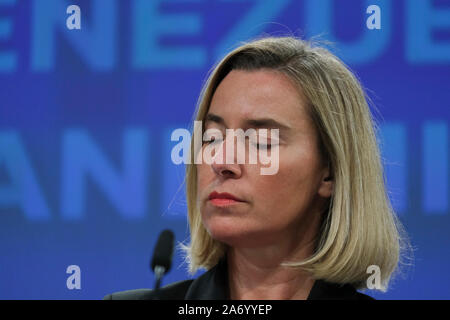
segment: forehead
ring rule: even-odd
[[[301,92],[287,76],[279,72],[264,69],[255,71],[232,70],[221,82],[213,95],[208,113],[219,115],[231,126],[236,125],[240,125],[240,122],[246,119],[269,118],[293,128],[307,119],[305,100]]]

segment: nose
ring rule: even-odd
[[[234,138],[233,136],[226,138],[220,145],[217,149],[218,153],[214,155],[213,162],[212,160],[211,166],[215,173],[220,176],[226,178],[233,178],[235,179],[240,177],[242,173],[241,165],[237,163],[237,151],[235,147]],[[228,144],[228,148],[232,148],[233,152],[227,154],[226,150]]]

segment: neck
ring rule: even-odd
[[[281,266],[283,262],[303,260],[311,255],[315,244],[312,241],[307,244],[302,244],[300,249],[293,246],[274,245],[269,247],[259,248],[238,248],[234,247],[230,248],[227,255],[230,290],[230,299],[245,300],[250,299],[254,300],[273,299],[288,300],[292,299],[303,300],[307,298],[314,283],[314,280],[310,274],[298,268],[288,267]]]

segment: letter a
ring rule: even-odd
[[[78,5],[70,5],[69,7],[68,5],[66,12],[68,14],[72,14],[67,18],[66,23],[66,25],[69,30],[76,29],[81,29],[81,11]]]
[[[69,290],[77,289],[81,289],[81,271],[79,266],[77,265],[71,265],[67,267],[66,272],[68,274],[72,274],[67,278],[66,285]]]
[[[379,6],[377,5],[371,5],[367,8],[366,13],[371,14],[367,19],[366,22],[367,28],[370,30],[377,29],[381,29],[381,10]]]
[[[381,275],[381,271],[379,266],[375,265],[371,265],[367,267],[366,273],[371,274],[368,278],[366,282],[367,288],[370,289],[378,289],[378,290],[382,289],[380,281]]]

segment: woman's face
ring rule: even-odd
[[[201,213],[203,224],[213,238],[234,247],[242,246],[253,247],[273,244],[288,239],[296,241],[306,234],[315,235],[326,198],[331,197],[332,181],[323,181],[328,175],[328,167],[322,164],[318,147],[318,137],[312,121],[308,115],[304,98],[285,75],[269,70],[246,71],[232,70],[219,85],[213,96],[208,113],[210,120],[205,123],[205,129],[219,129],[224,137],[217,152],[214,157],[226,159],[226,144],[231,142],[225,137],[226,129],[241,129],[245,132],[249,128],[256,128],[247,120],[262,119],[271,119],[283,125],[274,127],[279,129],[279,140],[275,141],[269,153],[278,152],[279,156],[278,172],[272,175],[261,175],[261,168],[270,166],[259,162],[239,164],[236,157],[231,165],[221,161],[197,164],[198,191],[197,200]],[[212,191],[231,194],[243,201],[231,202],[208,199]],[[253,147],[246,142],[246,152]],[[270,132],[271,127],[264,127]],[[268,140],[271,144],[269,133]]]

